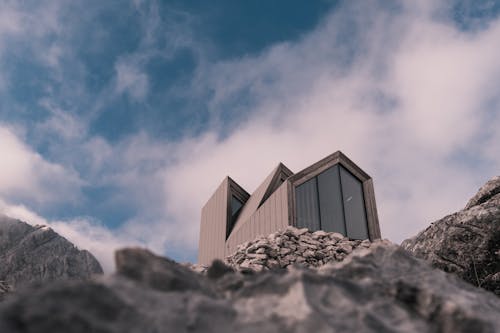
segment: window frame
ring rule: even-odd
[[[377,212],[372,178],[367,174],[345,155],[342,152],[338,151],[299,172],[288,179],[289,224],[293,226],[297,226],[296,206],[296,196],[295,191],[296,187],[305,182],[318,175],[324,171],[337,164],[343,167],[362,183],[363,194],[365,207],[365,211],[367,222],[368,235],[370,240],[380,239],[381,237],[378,216]]]

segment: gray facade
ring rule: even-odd
[[[322,230],[339,232],[353,239],[368,239],[372,240],[380,238],[380,232],[372,179],[341,152],[337,151],[316,163],[295,174],[281,163],[270,174],[256,190],[250,195],[230,177],[226,177],[202,209],[198,260],[199,264],[210,264],[213,259],[221,259],[235,251],[237,246],[260,235],[266,235],[291,225],[300,228],[306,227],[311,230]]]

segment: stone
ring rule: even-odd
[[[295,229],[294,227],[293,232],[296,237],[300,237],[300,236],[305,234],[308,233],[308,229],[307,228]]]
[[[315,251],[310,250],[306,250],[303,254],[303,255],[305,258],[314,257],[315,255]]]
[[[0,214],[0,280],[11,289],[17,289],[28,284],[39,283],[63,279],[74,279],[78,280],[89,279],[93,274],[103,274],[102,266],[90,252],[76,248],[73,244],[47,226],[33,226],[19,220],[17,220]]]
[[[228,273],[234,272],[234,269],[226,265],[220,260],[214,260],[211,265],[207,270],[207,277],[210,279],[218,279]]]
[[[465,207],[466,210],[470,208],[481,204],[491,199],[496,195],[500,193],[500,176],[496,176],[491,179],[479,189],[477,193],[471,198]]]
[[[125,277],[138,283],[145,287],[164,292],[175,290],[180,291],[193,290],[200,291],[210,291],[205,280],[201,278],[201,275],[193,275],[192,270],[176,263],[170,259],[158,256],[145,249],[139,248],[127,248],[115,251],[116,274]]]
[[[401,246],[417,257],[426,259],[435,267],[455,274],[472,284],[491,291],[500,297],[500,284],[494,276],[500,272],[500,262],[498,254],[500,250],[500,197],[498,193],[500,186],[500,177],[495,177],[484,185],[474,197],[470,200],[465,209],[445,217],[433,223],[427,228],[414,237],[403,241]]]
[[[342,234],[334,232],[333,233],[329,233],[329,235],[328,235],[331,240],[334,240],[339,241],[345,238]]]
[[[497,332],[500,325],[500,299],[491,293],[475,287],[452,275],[431,267],[427,262],[416,258],[398,246],[385,241],[373,243],[368,249],[357,249],[343,261],[325,265],[318,269],[291,266],[288,270],[263,270],[259,273],[245,274],[238,272],[228,272],[217,279],[209,279],[168,259],[158,262],[156,258],[150,258],[140,267],[147,271],[166,270],[163,275],[172,277],[179,272],[187,274],[184,278],[190,281],[199,279],[205,281],[200,284],[201,289],[180,287],[164,291],[153,288],[121,274],[81,281],[58,281],[22,290],[0,304],[0,332],[18,333],[25,332],[65,332],[69,333],[92,332],[218,332],[222,333],[235,332],[426,332]],[[127,267],[133,264],[121,263]]]
[[[264,254],[266,251],[266,249],[262,247],[260,248],[259,248],[254,252],[257,254]]]
[[[290,248],[284,247],[280,249],[280,255],[283,256],[284,256],[292,252],[292,250]]]
[[[328,236],[328,233],[322,230],[319,230],[312,233],[312,238],[315,239],[324,238],[322,237]]]
[[[352,252],[353,248],[352,245],[351,245],[347,243],[341,243],[337,248],[337,252],[342,253],[348,254]]]
[[[250,253],[246,256],[249,258],[254,259],[263,260],[267,259],[267,255],[265,254],[258,254]]]

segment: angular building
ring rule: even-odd
[[[229,177],[226,177],[202,209],[200,232],[198,262],[202,264],[210,264],[213,259],[222,259],[235,251],[237,246],[260,235],[266,235],[290,225],[311,230],[335,231],[354,239],[368,239],[372,240],[380,238],[380,232],[372,179],[354,163],[338,150],[331,155],[295,174],[281,163],[273,171],[251,195]]]

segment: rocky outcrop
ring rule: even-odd
[[[413,238],[404,241],[401,246],[416,256],[428,260],[433,266],[448,272],[452,272],[470,283],[491,291],[500,297],[500,177],[495,177],[484,185],[470,201],[464,209],[458,212],[447,216],[433,223],[426,229]]]
[[[284,230],[275,232],[267,236],[261,236],[252,241],[241,244],[235,253],[229,256],[225,260],[227,264],[235,269],[240,270],[249,269],[258,271],[268,269],[284,268],[292,264],[299,264],[306,267],[318,267],[330,262],[341,261],[357,247],[368,248],[371,244],[369,240],[352,240],[338,233],[321,231],[309,232],[307,228],[299,229],[288,227]]]
[[[145,250],[129,249],[119,252],[117,265],[119,269],[116,275],[88,281],[59,281],[21,292],[0,305],[0,332],[219,332],[473,332],[498,332],[500,325],[500,299],[490,293],[466,283],[455,276],[433,268],[423,260],[417,259],[396,245],[380,241],[365,249],[357,249],[341,262],[332,263],[313,269],[292,265],[287,269],[252,271],[235,271],[218,261],[209,268],[206,275],[199,274],[169,260],[158,257]],[[140,272],[133,269],[140,261]]]
[[[484,185],[481,187],[474,197],[470,199],[465,208],[466,209],[479,205],[491,199],[498,194],[500,194],[500,176],[496,176],[491,179]]]
[[[6,291],[14,289],[27,284],[45,282],[61,279],[87,279],[94,274],[102,274],[102,268],[96,259],[87,251],[77,249],[74,245],[47,226],[32,226],[21,221],[0,215],[0,281]]]

